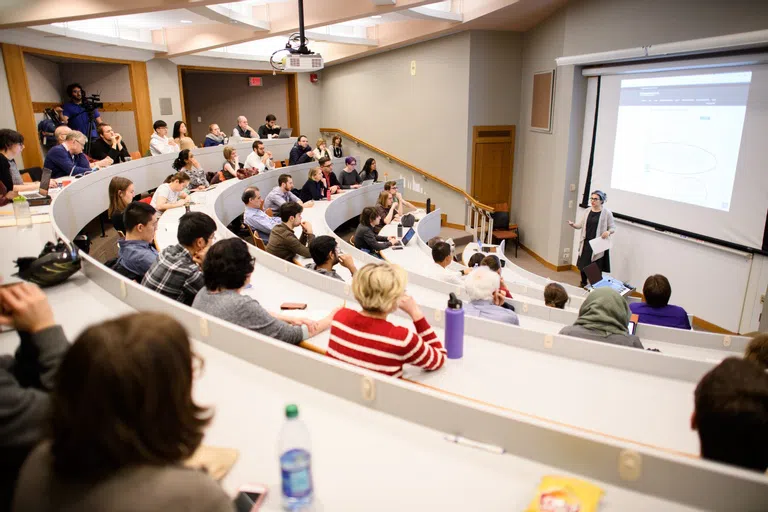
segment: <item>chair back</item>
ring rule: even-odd
[[[136,160],[142,158],[142,154],[138,151],[134,151],[129,153],[132,160]]]
[[[244,224],[248,230],[252,238],[254,245],[259,249],[266,252],[266,247],[263,241],[257,233],[248,225]]]
[[[268,217],[274,217],[274,213],[272,209],[271,208],[267,208],[265,211]]]

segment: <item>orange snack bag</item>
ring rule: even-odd
[[[536,495],[529,505],[525,512],[597,512],[599,503],[604,491],[598,486],[578,479],[558,476],[544,476],[537,488]]]

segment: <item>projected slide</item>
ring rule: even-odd
[[[611,188],[729,212],[736,171],[752,72],[725,73],[633,79],[622,80],[611,182]]]

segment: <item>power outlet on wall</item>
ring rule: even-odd
[[[573,200],[569,200],[568,207],[570,209],[574,208],[573,207]]]
[[[410,74],[413,76],[417,75],[416,74],[416,61],[414,60],[412,60],[410,64]]]

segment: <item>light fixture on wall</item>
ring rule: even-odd
[[[383,17],[380,15],[374,15],[370,17],[373,19],[380,19]]]

